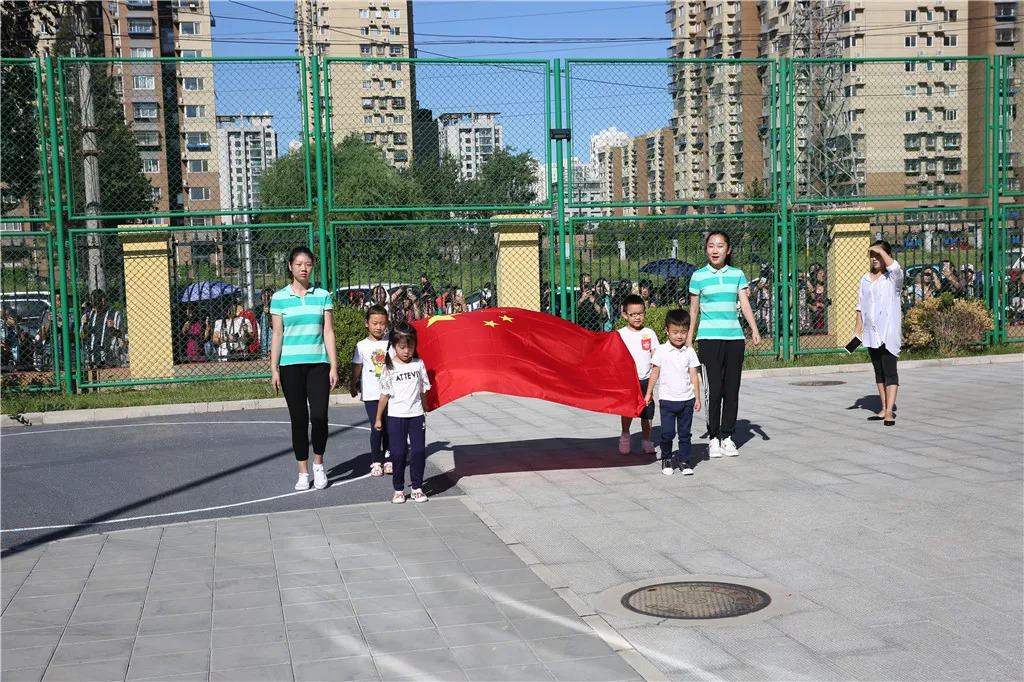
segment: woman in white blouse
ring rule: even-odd
[[[899,264],[892,258],[890,243],[879,239],[869,247],[870,272],[864,275],[860,283],[856,319],[856,337],[861,339],[868,351],[874,368],[876,382],[882,405],[881,411],[867,419],[874,421],[882,420],[886,426],[896,425],[893,410],[898,389],[897,359],[901,349],[902,318],[900,298],[904,279],[904,274]]]

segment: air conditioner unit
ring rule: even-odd
[[[936,50],[936,56],[940,56],[944,55],[944,51],[941,49]]]

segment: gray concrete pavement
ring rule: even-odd
[[[431,459],[469,498],[435,499],[425,505],[353,505],[182,524],[83,537],[42,545],[3,560],[2,679],[512,679],[1023,679],[1024,663],[1022,523],[1024,439],[1024,364],[923,368],[903,372],[896,427],[864,421],[877,399],[868,375],[816,375],[813,380],[846,382],[830,386],[796,386],[799,377],[745,379],[740,407],[739,458],[699,462],[694,477],[664,476],[650,457],[617,454],[617,418],[501,396],[468,397],[429,416]],[[594,608],[598,594],[619,584],[683,574],[709,574],[769,581],[793,592],[793,609],[759,623],[682,626],[654,625]]]

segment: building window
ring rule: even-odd
[[[399,145],[403,145],[407,144],[407,133],[399,133],[395,132],[393,137],[394,141],[394,144]]]
[[[130,19],[128,21],[128,33],[131,35],[152,35],[154,31],[153,21],[150,19]]]
[[[920,171],[920,164],[919,160],[915,159],[906,159],[904,163],[905,163],[905,172],[908,174],[918,174]]]
[[[372,55],[372,45],[360,45],[360,56],[368,56]]]
[[[160,173],[160,166],[159,159],[142,159],[142,173]]]
[[[208,150],[210,147],[209,134],[205,132],[189,132],[185,134],[186,147],[191,150]]]
[[[394,19],[398,19],[401,18],[401,11],[397,9],[395,9],[390,11],[390,18]]]
[[[160,143],[158,131],[136,131],[134,134],[137,146],[142,147],[159,147]]]
[[[904,134],[905,142],[905,150],[916,150],[920,149],[921,143],[921,134]]]
[[[408,154],[406,150],[395,150],[393,153],[393,157],[396,162],[406,162],[408,159]]]
[[[182,79],[182,89],[186,91],[202,91],[205,89],[204,78],[198,77],[186,77]]]
[[[944,173],[957,174],[961,172],[961,160],[958,158],[953,158],[951,159],[944,159],[943,164],[943,169]]]
[[[394,88],[397,89],[403,89],[404,85],[403,80],[395,80],[394,83]]]
[[[922,110],[924,117],[925,122],[929,122],[933,120],[933,113],[931,109],[925,109],[923,110]]]
[[[187,165],[187,169],[189,173],[197,173],[208,172],[208,160],[202,159],[189,159]]]
[[[193,216],[188,218],[188,225],[193,226],[209,226],[213,224],[211,216]]]
[[[365,89],[371,89],[372,85],[372,81],[370,80],[363,80],[362,83],[362,88]]]
[[[905,22],[913,23],[917,21],[917,10],[905,10]]]
[[[130,47],[130,57],[135,58],[152,58],[154,54],[153,48],[149,47]]]
[[[393,62],[391,63],[390,64],[390,70],[393,71],[402,71],[402,63],[400,62]]]
[[[211,196],[210,188],[206,187],[190,187],[188,190],[189,199],[193,201],[202,201],[209,200]]]
[[[369,13],[369,9],[361,9],[358,11],[359,17],[360,18],[365,18],[363,19],[369,18],[370,14]]]
[[[932,47],[934,39],[932,35],[929,34],[921,36],[925,47]]]
[[[917,97],[917,85],[905,85],[905,97]]]
[[[917,68],[917,62],[906,62],[904,65],[905,72],[916,72]]]
[[[909,110],[905,112],[905,122],[913,122],[917,120],[917,110]]]
[[[364,36],[368,36],[369,34],[369,28],[367,27],[360,27],[359,30],[359,35]]]
[[[363,108],[373,108],[373,97],[362,97],[361,100],[361,104]]]
[[[951,85],[945,85],[945,95],[948,97],[954,97],[958,95],[958,85],[953,84]]]
[[[950,35],[948,34],[943,36],[943,45],[946,47],[956,47],[958,44],[958,35],[954,34]]]
[[[186,105],[184,108],[185,118],[192,119],[205,117],[205,105]]]
[[[159,187],[151,187],[151,201],[156,202],[160,201],[162,197],[162,189]]]
[[[364,116],[364,125],[372,125],[373,123],[373,116],[371,115],[367,115],[369,116]]]
[[[392,108],[397,109],[405,109],[405,97],[393,97],[392,100]]]
[[[400,45],[392,45],[390,49],[390,56],[402,56],[404,50],[404,46]]]
[[[201,24],[198,22],[181,22],[179,25],[179,32],[183,35],[201,35]]]
[[[184,58],[199,58],[203,57],[203,51],[196,49],[188,49],[180,51],[180,56]]]
[[[846,36],[842,38],[841,42],[844,49],[848,49],[853,48],[857,46],[859,41],[858,36],[854,35],[855,36]]]
[[[364,143],[371,144],[375,142],[375,133],[364,133]]]
[[[136,90],[148,90],[150,91],[155,90],[155,76],[133,76],[133,88]]]
[[[954,61],[943,61],[943,71],[948,72],[954,72],[958,71],[958,62]]]
[[[958,133],[949,133],[944,136],[944,149],[959,149],[961,145],[961,135]]]
[[[397,124],[404,124],[404,115],[395,115],[394,118],[394,122]],[[1009,132],[1013,132],[1011,131],[1006,131]]]
[[[389,32],[391,36],[399,36],[400,34],[400,27],[393,27],[389,29]]]
[[[149,120],[156,119],[158,115],[158,105],[153,102],[137,102],[133,104],[133,111],[135,120]]]
[[[958,118],[958,110],[954,109],[948,109],[944,111],[944,121],[956,121]]]
[[[916,47],[917,43],[917,35],[906,35],[904,41],[905,47],[911,48]]]

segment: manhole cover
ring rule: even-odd
[[[791,382],[791,385],[798,386],[816,387],[825,386],[835,386],[844,384],[847,382],[835,380],[820,380],[818,381],[813,381]]]
[[[735,617],[753,613],[765,608],[771,603],[771,597],[766,592],[744,585],[723,582],[690,581],[686,582],[674,582],[651,585],[628,592],[621,600],[621,605],[633,612],[664,618],[685,619],[714,619]]]

